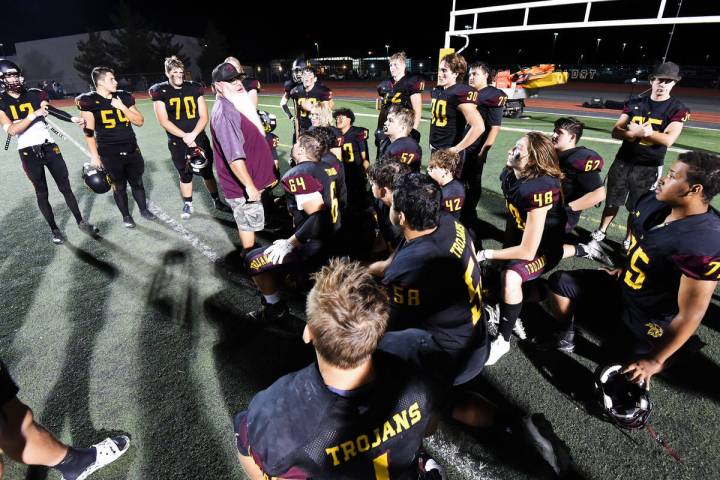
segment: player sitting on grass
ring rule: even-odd
[[[312,271],[325,262],[332,241],[333,231],[332,217],[339,214],[338,204],[330,180],[320,159],[325,148],[315,136],[306,132],[300,135],[292,150],[292,155],[297,165],[286,172],[281,181],[286,194],[286,204],[289,212],[293,219],[294,232],[292,236],[286,239],[278,239],[270,247],[261,247],[250,251],[245,259],[246,267],[260,291],[262,307],[259,311],[251,313],[251,317],[265,321],[272,321],[284,317],[288,312],[286,304],[279,298],[279,290],[273,277],[274,271],[282,268],[302,266],[304,271]]]
[[[720,218],[709,202],[720,190],[720,157],[711,153],[689,152],[680,155],[664,177],[659,180],[656,190],[641,196],[630,217],[630,247],[624,268],[612,270],[580,270],[555,272],[549,279],[552,294],[549,298],[553,314],[562,324],[562,329],[550,339],[538,339],[537,345],[568,351],[574,350],[574,313],[580,305],[591,307],[585,312],[602,312],[597,316],[605,324],[611,323],[613,328],[608,344],[613,360],[631,361],[625,371],[638,383],[644,382],[648,387],[651,377],[664,369],[668,362],[697,330],[706,312],[720,277]]]
[[[9,374],[3,362],[0,359],[0,450],[14,460],[29,465],[41,465],[56,469],[60,472],[62,480],[84,480],[95,471],[111,463],[125,453],[129,447],[129,438],[124,435],[108,438],[89,448],[78,448],[67,446],[59,441],[41,425],[34,420],[32,410],[17,398],[18,388]],[[3,475],[3,464],[0,458],[0,479]]]
[[[508,151],[507,166],[500,175],[502,190],[506,200],[507,213],[504,248],[499,250],[486,249],[478,253],[478,260],[501,260],[506,261],[501,274],[502,296],[499,311],[499,334],[492,344],[487,365],[491,365],[510,350],[510,337],[522,309],[523,297],[523,284],[539,278],[543,273],[552,269],[562,258],[566,219],[561,197],[561,182],[563,175],[560,169],[556,152],[550,139],[540,132],[530,132],[518,140],[512,149]]]
[[[451,214],[456,220],[460,220],[460,215],[465,199],[465,189],[463,185],[459,180],[455,179],[455,175],[460,161],[460,156],[446,148],[434,151],[428,164],[428,175],[436,181],[440,185],[442,193],[442,209]]]
[[[390,253],[395,250],[403,237],[401,229],[397,225],[393,225],[390,219],[390,208],[392,203],[393,191],[394,185],[401,176],[411,173],[410,167],[406,164],[402,163],[391,157],[385,156],[372,164],[368,171],[368,175],[374,200],[373,205],[380,234],[386,244],[387,249]]]

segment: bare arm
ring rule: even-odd
[[[415,93],[410,96],[411,103],[414,113],[414,117],[413,128],[417,130],[420,126],[422,115],[422,97],[421,93]]]
[[[229,164],[233,173],[244,186],[248,197],[248,201],[252,202],[259,201],[261,193],[256,187],[247,169],[244,159],[236,159]]]
[[[663,132],[653,131],[648,136],[644,137],[645,140],[649,140],[654,143],[663,145],[670,148],[675,142],[679,136],[684,126],[683,122],[676,121],[669,124],[667,128]]]
[[[251,480],[264,480],[264,475],[262,471],[250,456],[246,456],[238,454],[241,465],[247,476]]]
[[[470,127],[462,140],[450,149],[455,152],[460,152],[469,146],[478,139],[485,129],[484,123],[475,103],[465,103],[458,106],[458,108],[465,118]]]
[[[546,216],[552,205],[535,209],[528,212],[527,219],[521,242],[519,245],[498,250],[485,250],[487,259],[508,260],[521,260],[530,261],[535,257],[542,238]]]
[[[682,275],[678,295],[678,312],[671,322],[668,329],[663,337],[663,343],[649,358],[640,360],[628,366],[624,372],[629,374],[632,381],[638,382],[644,382],[649,389],[651,377],[663,369],[665,363],[695,332],[699,326],[706,312],[718,282],[698,280]]]
[[[31,113],[21,121],[13,122],[7,116],[4,112],[0,112],[0,122],[3,126],[8,125],[7,130],[8,135],[15,136],[22,133],[39,117],[44,117],[48,115],[47,102],[43,102],[40,109],[38,109]]]
[[[386,271],[389,267],[393,260],[395,255],[394,251],[386,260],[378,261],[373,263],[368,266],[368,272],[372,275],[380,278],[384,276]]]
[[[91,112],[81,111],[80,115],[83,120],[85,120],[85,138],[88,149],[91,155],[91,164],[97,167],[102,165],[98,152],[96,139],[94,134],[88,136],[88,132],[93,132],[95,127],[95,120],[94,116]]]
[[[500,131],[500,126],[494,125],[496,126],[491,126],[487,137],[485,142],[482,147],[481,154],[487,155],[487,153],[493,145]]]
[[[628,130],[628,127],[630,122],[630,118],[627,114],[623,113],[616,122],[613,127],[611,137],[617,139],[622,140],[626,140],[630,141],[636,138],[637,135]]]
[[[604,186],[598,188],[567,204],[574,211],[581,211],[591,207],[605,200],[606,194]]]

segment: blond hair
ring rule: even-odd
[[[164,64],[165,72],[168,74],[175,68],[185,69],[184,64],[177,56],[174,55],[169,57],[165,58]]]

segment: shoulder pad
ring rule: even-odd
[[[163,100],[162,90],[165,83],[166,82],[160,82],[162,83],[157,83],[153,85],[149,88],[148,93],[152,100],[155,101],[159,101]]]
[[[568,161],[571,167],[575,170],[582,173],[583,172],[598,171],[602,170],[604,163],[603,158],[596,152],[587,148],[580,148],[569,157]]]
[[[387,93],[391,91],[392,87],[392,82],[389,80],[384,80],[378,85],[377,90],[378,94],[380,97],[384,97]]]
[[[97,110],[100,102],[95,97],[95,92],[87,92],[76,97],[75,100],[77,106],[79,110],[84,111],[93,111]]]
[[[117,90],[116,92],[116,96],[122,100],[125,105],[129,107],[134,105],[135,104],[135,100],[133,95],[129,92],[122,90]]]
[[[305,169],[299,169],[296,167],[291,170],[283,177],[282,182],[283,187],[286,192],[296,195],[309,194],[323,191],[322,182],[312,174],[312,171]]]
[[[194,91],[194,95],[197,96],[203,96],[205,92],[205,88],[203,84],[199,82],[193,81],[189,81],[189,83],[192,87]]]
[[[464,84],[456,84],[453,92],[452,93],[457,100],[459,104],[468,103],[477,103],[477,92],[473,88],[468,85]]]
[[[40,102],[49,100],[48,94],[44,90],[36,88],[29,88],[26,93],[30,95],[36,95],[38,98]]]

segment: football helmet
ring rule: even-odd
[[[310,65],[305,59],[295,59],[293,62],[291,72],[292,70],[292,77],[294,82],[299,83],[301,82],[301,75],[303,70]]]
[[[84,163],[82,169],[82,177],[87,187],[95,193],[101,194],[106,193],[111,189],[111,181],[109,176],[104,169],[95,167],[90,163]]]
[[[277,125],[277,117],[273,114],[263,111],[258,110],[258,114],[263,125],[266,134],[274,131]]]
[[[197,146],[195,147],[187,148],[186,158],[188,165],[194,174],[199,174],[201,170],[207,166],[209,162],[208,161],[204,151],[201,147]]]
[[[23,92],[24,87],[24,78],[21,69],[15,63],[5,59],[0,59],[0,82],[6,91],[17,93]]]
[[[596,372],[595,387],[600,406],[608,419],[622,428],[633,430],[643,428],[646,424],[652,410],[652,404],[649,397],[649,392],[641,385],[631,382],[622,372],[623,366],[619,364],[600,366]]]

